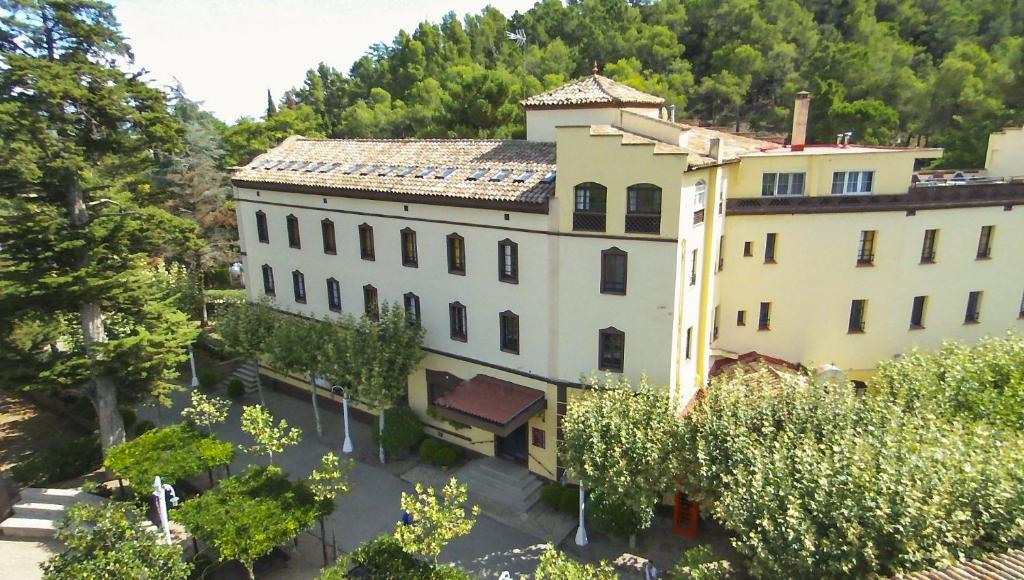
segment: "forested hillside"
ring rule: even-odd
[[[793,94],[803,89],[813,93],[812,134],[817,141],[831,141],[837,131],[852,131],[857,142],[926,144],[947,147],[946,166],[982,166],[987,133],[1008,124],[1024,122],[1024,4],[1019,0],[573,0],[543,0],[525,13],[507,17],[491,7],[461,20],[451,13],[439,23],[422,22],[413,32],[400,31],[391,44],[374,44],[347,74],[322,64],[308,71],[304,83],[278,100],[285,117],[269,128],[256,121],[243,121],[227,135],[233,162],[242,162],[288,130],[334,137],[523,137],[524,117],[518,100],[589,72],[595,60],[606,75],[663,97],[677,106],[678,117],[757,131],[787,132]],[[505,32],[523,29],[528,43],[521,49]]]

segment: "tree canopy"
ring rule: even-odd
[[[302,84],[283,95],[280,108],[265,120],[239,122],[240,144],[229,144],[233,163],[243,163],[290,133],[336,137],[523,137],[526,121],[518,100],[589,73],[594,61],[607,76],[663,97],[684,117],[746,130],[788,133],[794,93],[805,89],[815,95],[810,126],[811,138],[830,143],[837,132],[853,131],[857,143],[926,143],[947,148],[946,166],[982,166],[987,133],[1024,118],[1024,7],[1011,0],[858,0],[836,4],[811,0],[540,0],[528,11],[507,16],[490,6],[460,19],[452,12],[437,22],[422,22],[412,31],[400,30],[391,42],[374,44],[346,73],[322,63],[308,70]],[[519,28],[525,31],[527,45],[520,49],[505,33]]]
[[[153,429],[130,441],[111,448],[105,461],[104,465],[120,477],[129,479],[135,492],[143,495],[149,492],[155,477],[160,476],[164,481],[172,482],[203,473],[216,467],[229,464],[234,456],[234,449],[231,443],[222,441],[204,433],[188,423],[180,423],[168,427]]]

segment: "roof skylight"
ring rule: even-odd
[[[364,166],[361,164],[353,164],[344,171],[345,174],[351,174],[357,171],[360,168]]]
[[[478,169],[473,173],[465,179],[472,181],[478,180],[486,174],[488,170],[486,167],[482,167]]]
[[[456,167],[448,167],[443,170],[438,172],[434,177],[437,179],[444,179],[456,171]]]
[[[496,174],[491,177],[489,181],[495,182],[499,182],[504,180],[512,171],[508,169],[499,169]]]
[[[365,167],[359,172],[360,175],[365,176],[375,172],[379,169],[380,165],[373,164]]]
[[[541,183],[551,183],[555,181],[556,175],[556,171],[550,171],[549,173],[544,176],[541,180]]]
[[[286,161],[280,165],[279,164],[276,168],[278,171],[290,169],[290,167],[296,162],[290,161]]]
[[[327,163],[325,162],[313,162],[304,170],[307,172],[313,172],[320,168]]]
[[[387,176],[395,171],[398,167],[399,166],[394,165],[390,165],[383,169],[378,175],[378,176],[382,177]]]
[[[435,170],[435,166],[429,166],[415,175],[416,178],[423,178],[425,177]]]
[[[408,166],[404,168],[396,175],[399,177],[404,177],[408,175],[414,171],[415,170],[415,166]]]
[[[524,182],[530,179],[535,173],[535,171],[529,170],[525,170],[518,176],[512,181],[517,182]]]
[[[328,173],[341,166],[343,164],[339,162],[334,162],[321,168],[319,171],[321,173]]]
[[[311,163],[307,162],[303,161],[304,162],[295,162],[289,170],[298,171],[303,169]]]

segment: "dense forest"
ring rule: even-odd
[[[1019,0],[574,0],[541,0],[530,10],[507,17],[491,6],[460,20],[451,12],[438,23],[423,22],[411,33],[400,31],[391,44],[375,44],[345,73],[323,64],[309,70],[303,83],[275,100],[269,95],[266,121],[240,120],[226,135],[230,163],[242,163],[291,131],[333,137],[523,137],[524,114],[518,100],[588,73],[596,61],[605,75],[665,98],[683,118],[750,131],[788,132],[790,106],[796,91],[812,92],[812,138],[820,142],[830,141],[838,131],[852,131],[858,143],[927,145],[946,147],[945,166],[981,166],[989,131],[1024,122],[1024,3]],[[525,47],[508,37],[508,31],[524,31]]]

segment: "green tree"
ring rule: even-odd
[[[629,530],[631,537],[649,526],[653,520],[653,510],[664,495],[674,489],[676,472],[665,467],[677,463],[681,448],[681,423],[671,405],[667,394],[648,385],[645,378],[635,390],[625,380],[614,380],[609,377],[604,384],[594,381],[593,387],[571,405],[563,422],[564,441],[560,453],[571,472],[585,483],[603,503],[623,507],[635,516],[633,529]]]
[[[222,480],[218,487],[184,503],[175,513],[176,520],[181,522],[189,532],[218,550],[222,561],[237,560],[246,568],[249,578],[252,578],[255,561],[280,545],[290,541],[312,525],[321,507],[306,483],[289,481],[286,473],[275,467],[252,467],[239,475]]]
[[[224,423],[227,418],[230,401],[217,397],[209,397],[195,389],[191,394],[191,404],[180,412],[182,417],[194,425],[203,429],[207,434],[211,434],[213,425]]]
[[[579,562],[573,559],[549,544],[545,552],[541,557],[535,573],[536,580],[574,580],[585,578],[592,580],[617,580],[619,576],[611,565],[605,561],[594,564],[587,564]]]
[[[313,109],[307,105],[299,105],[294,108],[285,107],[264,121],[257,121],[247,118],[242,118],[224,132],[224,145],[226,149],[224,164],[228,168],[247,164],[256,156],[276,146],[290,136],[297,135],[308,137],[324,137],[320,120]]]
[[[1018,515],[1024,507],[1024,439],[981,423],[951,422],[926,410],[910,411],[886,396],[858,396],[852,386],[825,389],[804,377],[779,377],[763,372],[715,381],[684,421],[685,450],[680,467],[688,494],[732,533],[734,548],[748,560],[751,574],[760,577],[886,577],[1001,551],[1024,542],[1024,531]]]
[[[269,88],[267,91],[267,104],[264,119],[268,120],[272,117],[278,113],[277,108],[271,92]]]
[[[5,64],[0,71],[0,186],[0,243],[5,251],[0,267],[0,320],[43,320],[52,340],[47,350],[19,353],[41,372],[23,387],[81,391],[93,402],[99,422],[103,450],[124,441],[124,428],[118,406],[173,386],[167,377],[184,359],[186,346],[196,335],[165,289],[155,282],[154,258],[180,256],[187,247],[195,245],[194,227],[154,206],[149,180],[154,168],[154,153],[173,150],[180,145],[181,126],[167,112],[165,95],[118,67],[132,56],[108,5],[87,0],[4,2],[0,30],[0,49]]]
[[[52,557],[42,564],[44,578],[51,580],[78,580],[84,578],[136,578],[187,579],[191,572],[191,565],[184,562],[182,548],[178,545],[166,545],[159,535],[144,528],[146,518],[142,511],[130,503],[109,502],[101,505],[80,503],[70,508],[65,519],[58,526],[57,539],[66,546],[67,550]]]
[[[303,317],[279,317],[266,347],[266,352],[276,370],[286,373],[298,373],[307,375],[311,391],[312,406],[318,435],[322,435],[321,417],[319,413],[316,380],[322,367],[320,348],[309,348],[310,344],[325,344],[321,338],[325,338],[324,322]]]
[[[279,317],[267,300],[258,302],[243,302],[232,307],[218,323],[218,329],[229,351],[254,362],[256,369],[256,383],[261,403],[264,404],[260,374],[260,358],[265,355]]]
[[[264,407],[258,405],[244,406],[241,421],[241,429],[254,440],[254,444],[250,446],[239,445],[239,450],[268,456],[271,466],[274,462],[274,453],[280,454],[287,447],[298,444],[301,440],[302,432],[300,428],[294,427],[289,428],[287,420],[282,419],[275,425],[273,415]]]
[[[445,485],[439,496],[433,488],[416,483],[415,494],[402,493],[401,508],[410,515],[414,523],[409,525],[400,522],[395,532],[395,537],[406,552],[431,559],[436,567],[438,557],[445,546],[453,540],[470,532],[480,511],[479,505],[467,510],[464,505],[468,500],[467,487],[453,478]]]
[[[325,517],[333,513],[337,496],[348,493],[351,489],[349,475],[355,465],[352,460],[341,461],[333,452],[329,453],[322,457],[320,466],[312,471],[308,479],[308,485],[315,499],[322,506],[318,515],[322,545],[324,565],[328,566],[328,558],[325,525]]]
[[[130,441],[111,448],[104,462],[105,466],[118,476],[129,480],[135,493],[141,495],[148,493],[156,476],[160,476],[164,481],[174,482],[206,472],[213,485],[212,469],[230,464],[235,454],[232,444],[203,433],[186,423],[161,428],[153,429]]]

